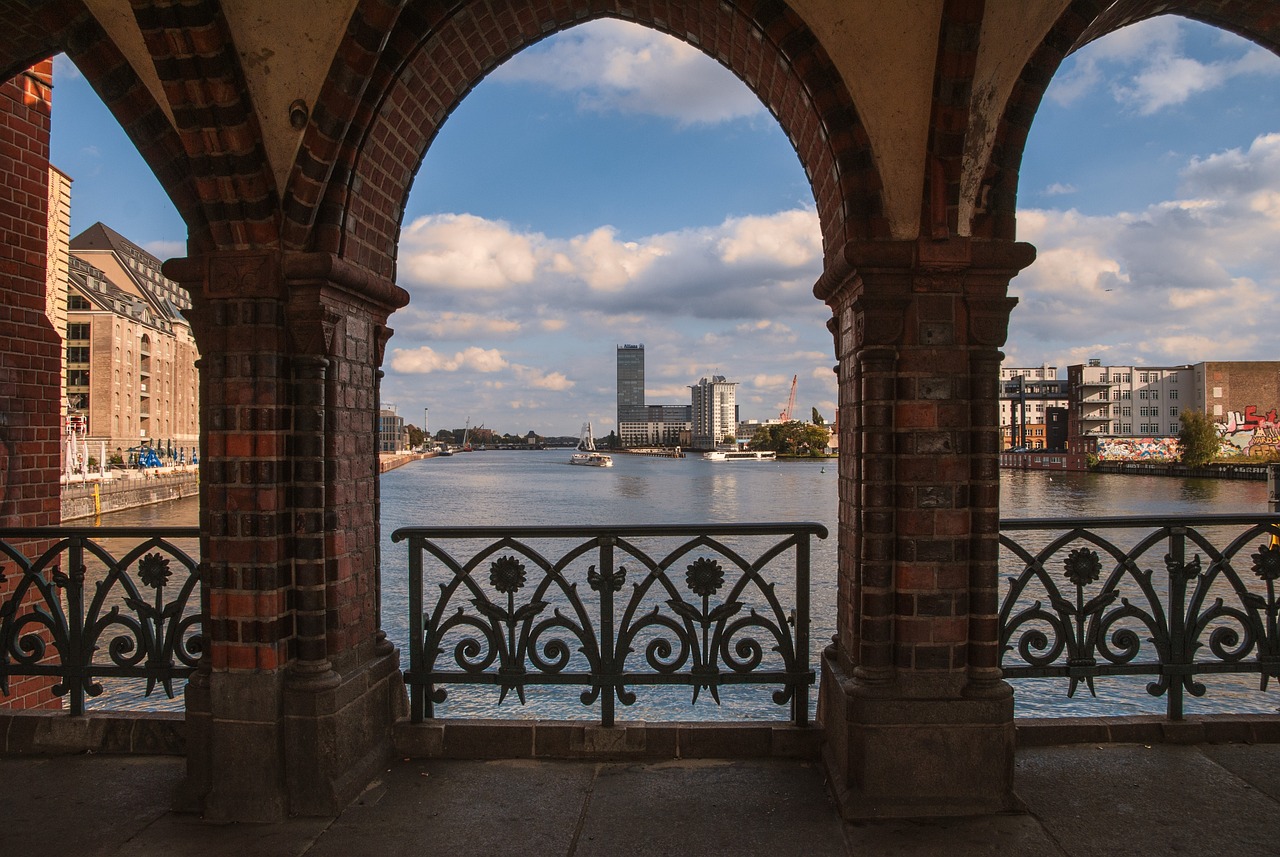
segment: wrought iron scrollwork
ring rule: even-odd
[[[809,663],[808,612],[809,538],[827,534],[819,524],[730,526],[715,528],[663,527],[488,529],[406,529],[395,532],[393,540],[409,540],[411,625],[409,684],[415,719],[432,715],[433,707],[449,698],[445,685],[486,683],[499,686],[499,704],[513,691],[523,704],[529,685],[580,684],[583,705],[600,704],[602,723],[613,724],[615,704],[634,705],[637,685],[689,685],[693,704],[704,690],[718,704],[725,684],[775,684],[774,703],[791,706],[794,719],[804,723],[808,714],[808,687],[815,678]],[[784,555],[794,562],[797,609],[788,610],[763,572]],[[434,604],[425,603],[428,558],[440,593]],[[765,540],[757,556],[744,556],[738,546]],[[684,539],[663,555],[657,549],[674,538]],[[467,555],[476,538],[482,545]]]
[[[1259,672],[1263,691],[1269,679],[1280,676],[1280,636],[1277,632],[1279,605],[1275,583],[1280,576],[1280,547],[1274,541],[1280,527],[1278,516],[1184,516],[1160,519],[1104,519],[1092,521],[1002,521],[1002,563],[1011,573],[1000,615],[1006,677],[1066,677],[1067,695],[1073,697],[1082,681],[1096,696],[1095,679],[1102,676],[1149,675],[1148,694],[1166,697],[1169,717],[1182,718],[1183,692],[1202,697],[1207,687],[1196,677],[1214,673]],[[1235,566],[1247,557],[1251,560],[1250,571],[1264,584],[1262,593]],[[1027,542],[1049,540],[1038,549],[1025,546],[1015,536]],[[1164,552],[1156,572],[1150,560]],[[1060,561],[1060,574],[1050,571]]]
[[[13,676],[53,676],[59,680],[49,688],[56,695],[68,697],[71,714],[83,714],[85,698],[102,694],[101,677],[145,679],[144,695],[149,696],[159,684],[170,699],[175,695],[174,682],[195,670],[203,648],[197,563],[167,538],[136,529],[98,530],[91,535],[72,529],[60,530],[8,530],[0,533],[0,558],[10,559],[16,578],[0,606],[0,693],[9,694]],[[117,558],[104,544],[105,540],[128,539],[136,544]],[[20,538],[27,543],[52,543],[32,559],[16,546]],[[195,538],[196,530],[174,530],[169,536]]]

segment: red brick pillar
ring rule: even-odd
[[[192,324],[201,353],[201,547],[209,620],[204,663],[187,690],[188,778],[181,804],[211,817],[247,821],[335,813],[363,788],[389,754],[391,723],[404,706],[398,654],[378,638],[375,493],[378,471],[374,435],[377,373],[386,339],[385,318],[408,299],[403,290],[331,255],[247,251],[218,253],[167,263],[165,272],[192,292]]]
[[[46,282],[50,108],[52,61],[46,60],[0,85],[0,207],[0,527],[56,526],[60,521],[60,386],[62,337],[46,316]],[[50,692],[53,678],[11,678],[7,694],[0,694],[0,708],[61,708],[61,699]],[[0,557],[0,604],[13,591],[20,579],[12,564]],[[50,543],[30,543],[22,547],[34,556]]]
[[[1021,243],[952,239],[947,241],[868,242],[851,245],[817,284],[815,292],[833,308],[839,366],[841,448],[838,637],[824,655],[820,713],[827,736],[827,763],[848,817],[964,814],[1005,809],[1011,802],[1014,738],[1011,691],[998,672],[997,582],[998,496],[998,369],[1010,311],[1016,300],[1007,297],[1008,282],[1033,259],[1033,248]]]

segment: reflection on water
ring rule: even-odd
[[[407,663],[407,546],[390,543],[390,534],[398,527],[484,525],[817,521],[826,525],[832,536],[814,544],[812,592],[814,661],[835,630],[837,471],[823,462],[712,462],[615,455],[615,468],[570,467],[567,451],[509,452],[487,451],[414,462],[382,476],[382,622]],[[1001,476],[1001,512],[1006,518],[1265,512],[1267,486],[1261,482],[1197,480],[1135,475],[1006,471]],[[1162,713],[1165,702],[1144,693],[1145,679],[1102,679],[1097,682],[1098,700],[1091,700],[1083,688],[1074,700],[1066,699],[1064,682],[1020,679],[1015,685],[1020,715]],[[1214,710],[1274,712],[1277,698],[1258,692],[1256,676],[1212,676],[1201,679],[1210,689],[1204,700],[1187,699],[1188,714]],[[489,688],[450,688],[451,701],[439,709],[442,716],[469,710],[489,716],[544,717],[563,706],[564,690],[530,692],[530,700],[548,698],[523,708],[507,703],[495,710],[496,694]],[[739,707],[702,705],[689,709],[689,691],[643,689],[642,702],[618,714],[628,719],[744,718]],[[102,526],[194,525],[198,518],[198,502],[193,498],[102,516]],[[559,715],[591,719],[596,709],[566,706]],[[785,720],[786,708],[778,707],[772,717]],[[731,695],[759,693],[759,689],[738,689]]]

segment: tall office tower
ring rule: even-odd
[[[617,421],[620,428],[625,423],[642,423],[646,421],[644,348],[643,344],[636,345],[626,344],[617,346]]]

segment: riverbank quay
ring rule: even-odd
[[[439,453],[433,452],[423,453],[379,453],[379,473],[385,473],[417,460],[436,457]]]
[[[56,831],[60,848],[85,857],[156,857],[212,855],[326,857],[355,854],[416,855],[428,841],[432,852],[462,857],[516,851],[527,857],[617,855],[863,855],[1093,857],[1106,854],[1234,853],[1279,854],[1274,821],[1280,811],[1280,745],[1083,744],[1019,748],[1015,756],[1017,811],[964,818],[842,822],[826,791],[820,766],[809,761],[776,759],[680,759],[657,762],[612,761],[432,760],[395,756],[358,797],[333,817],[293,817],[277,824],[215,824],[168,808],[186,773],[182,756],[112,755],[0,757],[0,776],[23,787],[10,790],[0,831],[0,854],[25,854]]]
[[[1192,468],[1177,462],[1159,461],[1096,461],[1090,464],[1090,456],[1074,453],[1037,451],[1033,452],[1002,452],[999,459],[1001,470],[1033,470],[1084,472],[1130,475],[1164,476],[1184,478],[1267,481],[1269,468],[1279,466],[1262,463],[1252,464],[1238,464],[1222,463]]]
[[[197,465],[178,466],[114,472],[109,478],[63,483],[61,491],[61,520],[65,522],[193,496],[199,494],[199,470]]]

